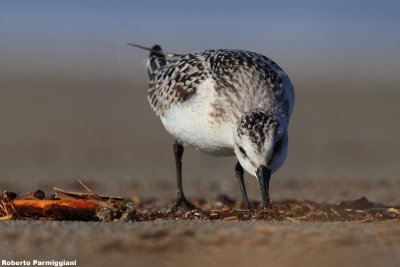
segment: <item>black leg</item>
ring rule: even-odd
[[[177,192],[178,194],[177,199],[173,207],[175,209],[180,206],[184,208],[185,209],[192,210],[196,208],[193,204],[188,201],[184,195],[182,183],[182,157],[184,150],[183,146],[176,140],[173,145],[175,158],[176,165],[177,179],[177,188],[178,186]]]
[[[243,177],[244,173],[244,171],[242,167],[238,161],[235,167],[235,171],[237,179],[238,179],[241,191],[243,200],[243,208],[247,210],[251,210],[251,206],[248,200],[248,199],[245,186]]]
[[[271,208],[269,193],[269,186],[271,175],[271,170],[267,167],[262,165],[257,169],[256,173],[260,186],[260,188],[262,196],[262,205],[263,209],[267,209]]]

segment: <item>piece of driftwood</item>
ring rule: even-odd
[[[12,200],[7,202],[6,206],[9,213],[18,218],[42,218],[64,220],[72,220],[76,219],[83,220],[89,220],[95,218],[98,210],[101,208],[107,208],[111,209],[115,208],[111,204],[104,201],[80,199],[75,199],[73,200]]]
[[[110,221],[115,219],[130,220],[134,219],[136,213],[132,202],[124,201],[124,197],[100,195],[95,193],[80,180],[78,180],[81,184],[90,193],[82,193],[66,191],[58,188],[54,188],[54,193],[51,199],[45,199],[45,193],[40,189],[34,192],[27,193],[19,196],[12,192],[5,192],[0,200],[0,220],[17,219],[40,219],[44,220],[48,219],[57,220],[99,220]]]
[[[54,193],[55,191],[54,198],[57,199],[65,200],[80,199],[94,199],[106,201],[114,201],[118,202],[119,201],[123,201],[124,199],[123,197],[113,196],[102,195],[90,193],[89,194],[85,193],[81,193],[66,191],[58,188],[54,188]]]

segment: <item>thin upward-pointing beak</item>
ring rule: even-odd
[[[263,209],[267,209],[271,208],[269,193],[269,186],[271,175],[271,169],[263,165],[261,165],[256,171],[256,175],[258,179],[260,186],[261,193],[262,197],[262,203]]]

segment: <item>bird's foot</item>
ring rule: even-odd
[[[272,206],[270,201],[268,198],[268,200],[264,202],[263,200],[262,209],[267,210],[268,209],[272,209]]]
[[[243,202],[242,208],[245,210],[251,210],[251,204],[247,201],[248,202]]]
[[[179,194],[177,199],[173,206],[170,209],[171,212],[175,212],[179,209],[177,208],[181,208],[184,210],[189,211],[193,210],[198,209],[195,205],[188,201],[184,195],[183,194]]]

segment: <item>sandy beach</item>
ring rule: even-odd
[[[331,222],[319,223],[245,221],[155,221],[151,222],[74,222],[8,221],[0,222],[0,255],[2,259],[77,260],[79,266],[119,265],[138,266],[148,265],[235,266],[251,265],[258,266],[399,266],[400,230],[398,222],[380,223]],[[174,165],[171,148],[172,138],[165,133],[161,124],[148,108],[143,94],[139,99],[129,98],[137,106],[118,104],[128,109],[124,115],[115,107],[108,110],[112,115],[99,132],[100,122],[93,117],[93,124],[86,125],[87,121],[72,120],[69,125],[50,121],[52,115],[37,116],[35,129],[17,121],[24,115],[18,111],[6,120],[9,127],[3,132],[0,189],[20,193],[42,189],[49,195],[54,186],[73,191],[84,191],[75,179],[82,178],[98,193],[121,195],[130,198],[153,199],[162,206],[172,202],[175,195]],[[295,110],[290,128],[290,147],[287,163],[271,180],[271,196],[273,200],[291,199],[330,202],[341,200],[353,200],[363,196],[372,201],[389,205],[400,204],[400,186],[398,158],[400,149],[397,141],[400,125],[395,119],[400,115],[396,105],[400,95],[396,92],[350,92],[298,91]],[[214,158],[187,147],[184,156],[184,186],[188,197],[214,198],[223,194],[235,199],[240,198],[240,191],[233,170],[234,158]],[[247,175],[246,182],[250,199],[257,202],[260,197],[257,181]],[[3,110],[11,107],[11,102],[1,104]],[[17,134],[24,127],[24,135]]]
[[[201,222],[191,221],[187,222],[161,221],[141,223],[65,222],[1,222],[1,243],[2,259],[77,260],[78,266],[152,266],[156,265],[167,266],[245,266],[249,265],[258,266],[398,266],[400,260],[399,255],[400,243],[398,237],[400,229],[398,223],[321,223],[227,222]]]

